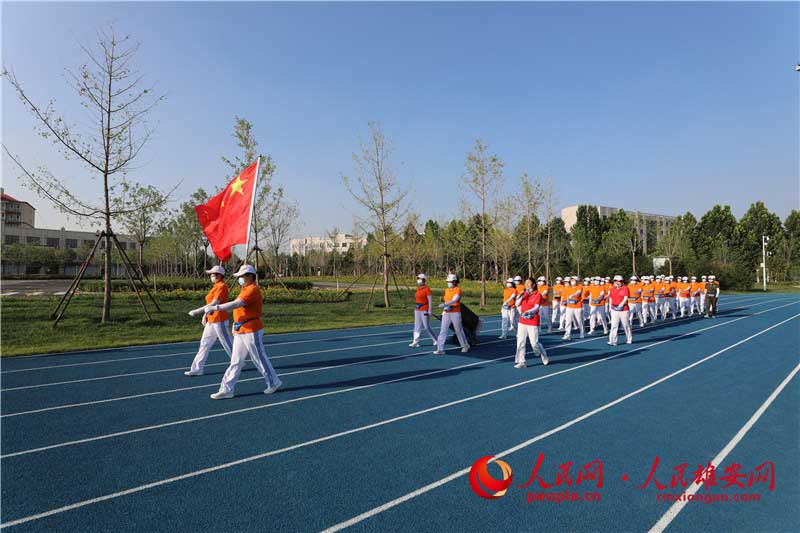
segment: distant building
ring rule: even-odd
[[[3,245],[11,245],[15,244],[77,250],[83,248],[87,253],[97,239],[98,231],[80,231],[61,229],[36,228],[34,224],[35,216],[35,208],[29,203],[16,199],[2,192],[2,220],[0,220],[0,233]],[[30,265],[3,261],[2,273],[7,275],[36,274],[41,272],[31,270]],[[132,261],[136,261],[136,256],[134,252],[137,248],[137,243],[132,237],[117,233],[116,235],[122,248],[126,250]],[[63,274],[74,274],[85,257],[79,252],[76,264],[65,265]],[[124,274],[124,267],[120,264],[112,264],[113,274]],[[91,276],[99,273],[99,269],[91,264],[87,269],[86,275]],[[105,249],[105,241],[102,240],[95,257],[101,257],[101,251]]]
[[[4,189],[0,187],[0,195],[2,206],[0,210],[0,225],[17,226],[33,228],[35,224],[35,208],[27,202],[18,200],[10,195],[5,194]]]
[[[630,215],[637,215],[646,222],[640,228],[643,246],[643,253],[648,254],[648,245],[647,232],[648,226],[653,228],[653,237],[657,240],[665,234],[669,226],[675,221],[676,217],[667,215],[646,213],[636,210],[627,210],[626,208],[625,212]],[[566,207],[561,210],[561,217],[564,222],[565,227],[568,233],[577,221],[577,215],[578,205],[574,205]],[[595,205],[602,220],[605,220],[615,213],[621,210],[621,208]]]
[[[310,236],[290,239],[290,253],[304,256],[311,251],[318,251],[329,252],[336,250],[340,253],[344,254],[355,245],[363,246],[366,245],[366,238],[357,238],[351,234],[339,233],[332,239],[328,237],[318,237]]]

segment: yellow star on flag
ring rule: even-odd
[[[235,181],[231,182],[230,187],[230,191],[229,198],[236,192],[243,195],[243,186],[248,180],[241,179],[241,176],[237,176]],[[224,198],[221,205],[224,206]]]

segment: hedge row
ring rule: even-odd
[[[184,290],[207,291],[210,287],[210,281],[206,278],[184,278],[170,277],[160,278],[155,278],[155,287],[158,292],[167,291]],[[102,280],[90,280],[81,282],[81,290],[88,292],[102,292],[104,287]],[[314,285],[310,282],[304,281],[288,281],[283,284],[292,291],[302,291],[311,289]],[[112,279],[112,291],[130,291],[131,287],[128,279]],[[281,285],[273,280],[259,280],[259,284],[263,287],[270,288],[276,287],[282,289]],[[149,289],[153,290],[154,285],[152,278],[147,285]]]

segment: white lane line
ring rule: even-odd
[[[493,460],[509,455],[557,433],[631,398],[713,358],[753,339],[800,316],[799,313],[761,331],[724,348],[695,362],[601,406],[523,442],[494,455]],[[469,473],[471,467],[467,467],[438,480],[356,516],[325,529],[322,533],[332,533],[347,528],[417,497]]]
[[[198,340],[183,341],[137,345],[92,349],[63,352],[55,352],[27,355],[13,356],[14,360],[20,360],[32,358],[51,357],[89,353],[134,350],[162,346],[177,346],[183,344],[198,344]],[[279,337],[291,335],[307,335],[317,333],[350,331],[365,329],[411,327],[409,323],[402,323],[398,324],[388,324],[347,328],[336,328],[320,330],[314,330],[280,333],[265,332],[265,335],[272,337]],[[348,336],[340,336],[321,339],[316,339],[312,338],[299,341],[287,341],[290,342],[314,342],[322,340],[329,340],[345,338],[352,338]],[[491,320],[495,319],[495,315],[478,315],[483,319],[489,318]],[[270,343],[265,345],[268,348],[279,343]],[[386,333],[398,333],[394,331]],[[9,294],[19,294],[15,292]],[[730,298],[739,297],[737,295]]]
[[[1,296],[13,296],[21,293],[19,292],[4,292],[6,293],[2,293]]]
[[[47,511],[3,523],[0,527],[8,527],[33,521],[101,502],[144,491],[153,488],[214,472],[292,451],[410,418],[523,385],[575,370],[581,367],[574,367],[493,391],[389,419],[285,447],[214,466],[153,482],[128,489],[85,500]],[[500,458],[572,426],[663,382],[782,324],[800,316],[799,314],[770,327],[651,383],[520,444],[495,455],[495,458]],[[343,529],[398,505],[468,473],[471,468],[468,467],[424,487],[325,530],[331,532]],[[622,352],[610,358],[646,348],[640,347],[628,352]],[[712,329],[723,324],[719,324],[703,329]],[[652,345],[668,342],[674,339],[669,339]],[[736,319],[725,323],[735,322],[740,319]],[[596,362],[592,362],[581,366],[587,366]]]
[[[718,468],[725,459],[744,437],[771,405],[777,397],[800,370],[800,364],[791,371],[748,420],[733,437],[711,461],[715,468]],[[687,502],[682,498],[673,503],[673,504],[650,529],[648,533],[662,533],[677,516],[681,511]],[[688,489],[684,493],[687,497],[696,493],[701,486],[693,482]]]
[[[8,392],[81,383],[92,382],[129,377],[181,371],[186,369],[186,366],[163,369],[116,374],[112,375],[44,383],[14,387],[0,388],[0,392]],[[370,348],[403,343],[407,341],[392,341],[391,342],[329,349],[274,356],[270,356],[271,361],[287,358],[324,353],[330,353],[340,351],[347,351],[364,348]],[[230,362],[223,362],[219,363],[209,363],[205,367],[222,366],[228,366]],[[752,305],[755,306],[770,303],[777,300],[770,300]],[[685,317],[677,320],[685,320],[694,317]],[[83,365],[85,363],[76,363],[75,366]],[[485,332],[498,331],[494,329]],[[196,352],[186,352],[193,355]],[[671,323],[667,320],[664,324]],[[211,351],[222,351],[220,349]],[[158,356],[147,356],[150,357],[160,357]]]
[[[513,358],[514,354],[433,371],[425,372],[379,382],[300,397],[287,400],[185,419],[148,426],[56,444],[0,455],[0,460],[70,446],[92,442],[149,431],[259,410],[313,399],[341,394],[358,390],[374,388],[378,386],[476,366]],[[631,350],[600,359],[548,375],[558,375],[617,357],[622,354],[633,352],[675,340],[693,334],[705,331],[780,308],[779,307],[751,315],[748,315],[690,332]],[[571,346],[604,339],[606,337],[596,337],[579,341],[565,343],[549,348],[552,350],[567,346]],[[504,387],[493,391],[497,392],[525,384],[531,381],[527,381],[520,384]],[[471,398],[478,398],[494,393],[491,391]],[[485,344],[493,344],[501,341],[497,340]],[[532,381],[536,381],[544,378],[536,378]],[[780,307],[792,305],[791,303]]]
[[[126,400],[193,390],[216,387],[219,384],[215,383],[150,392],[92,401],[69,404],[0,415],[0,418],[19,416],[71,408],[94,405]],[[352,366],[355,364],[378,362],[416,356],[431,353],[429,352],[421,352],[417,353],[400,356],[393,356],[356,363],[350,363],[339,365],[333,365],[326,367],[320,367],[319,370],[333,369],[345,366]],[[299,371],[277,374],[283,376],[317,371],[317,368]],[[637,331],[647,330],[662,324],[667,324],[670,322],[659,322],[642,328],[637,328]],[[778,300],[774,299],[750,305],[747,308],[755,307]],[[255,381],[263,378],[259,377],[243,379],[238,381],[241,382]],[[687,320],[693,317],[686,317],[677,321]],[[169,371],[182,370],[183,368],[171,369]],[[498,331],[496,330],[486,330],[487,332]]]
[[[197,351],[191,351],[163,354],[144,356],[139,356],[73,363],[9,370],[3,370],[0,374],[9,374],[62,368],[111,364],[119,362],[141,360],[166,358],[187,355],[195,355]],[[273,346],[289,344],[304,343],[323,342],[331,340],[341,340],[366,337],[396,335],[407,333],[409,332],[404,330],[361,335],[332,337],[317,339],[269,343],[265,343],[265,347],[268,351]],[[287,357],[291,355],[303,355],[313,353],[323,353],[324,350],[316,352],[304,352],[301,354],[293,354],[270,357],[272,359]],[[484,321],[485,325],[500,321],[498,318]],[[210,351],[213,352],[221,352],[225,350],[217,348]],[[414,325],[402,324],[408,328]],[[340,348],[337,350],[346,350],[352,348]],[[394,341],[399,343],[408,341]],[[370,346],[380,346],[376,344]],[[156,345],[144,345],[146,346],[154,346]]]

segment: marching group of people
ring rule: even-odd
[[[585,337],[585,324],[588,320],[589,336],[601,326],[610,346],[617,346],[619,326],[623,327],[628,345],[633,342],[632,327],[637,318],[641,327],[652,321],[691,316],[697,313],[708,318],[716,316],[719,284],[713,275],[697,277],[649,276],[632,276],[627,284],[619,274],[612,278],[595,276],[581,280],[579,276],[557,277],[551,287],[545,277],[523,279],[519,276],[507,279],[501,309],[501,339],[506,339],[509,333],[516,330],[515,368],[526,368],[526,347],[529,342],[545,366],[550,363],[547,354],[539,339],[539,330],[546,326],[549,334],[555,329],[564,332],[563,340],[571,340],[572,330],[578,330],[581,339]],[[263,344],[262,297],[256,279],[256,269],[250,265],[243,265],[234,275],[241,287],[238,297],[229,302],[224,268],[220,265],[207,270],[212,286],[206,297],[206,305],[188,312],[192,316],[202,316],[203,332],[197,354],[185,376],[202,376],[210,350],[218,340],[230,358],[230,364],[223,376],[219,391],[211,395],[211,399],[225,399],[233,397],[236,383],[249,357],[266,381],[265,395],[274,393],[282,384],[268,358]],[[435,334],[430,323],[434,308],[433,295],[425,274],[418,274],[416,284],[413,337],[409,347],[418,347],[422,332],[426,331],[436,349],[433,354],[444,354],[444,346],[451,326],[463,353],[469,352],[470,346],[462,322],[462,293],[457,275],[449,274],[446,279],[447,287],[439,307],[441,311],[439,335]],[[229,310],[233,315],[232,335],[229,323]]]

